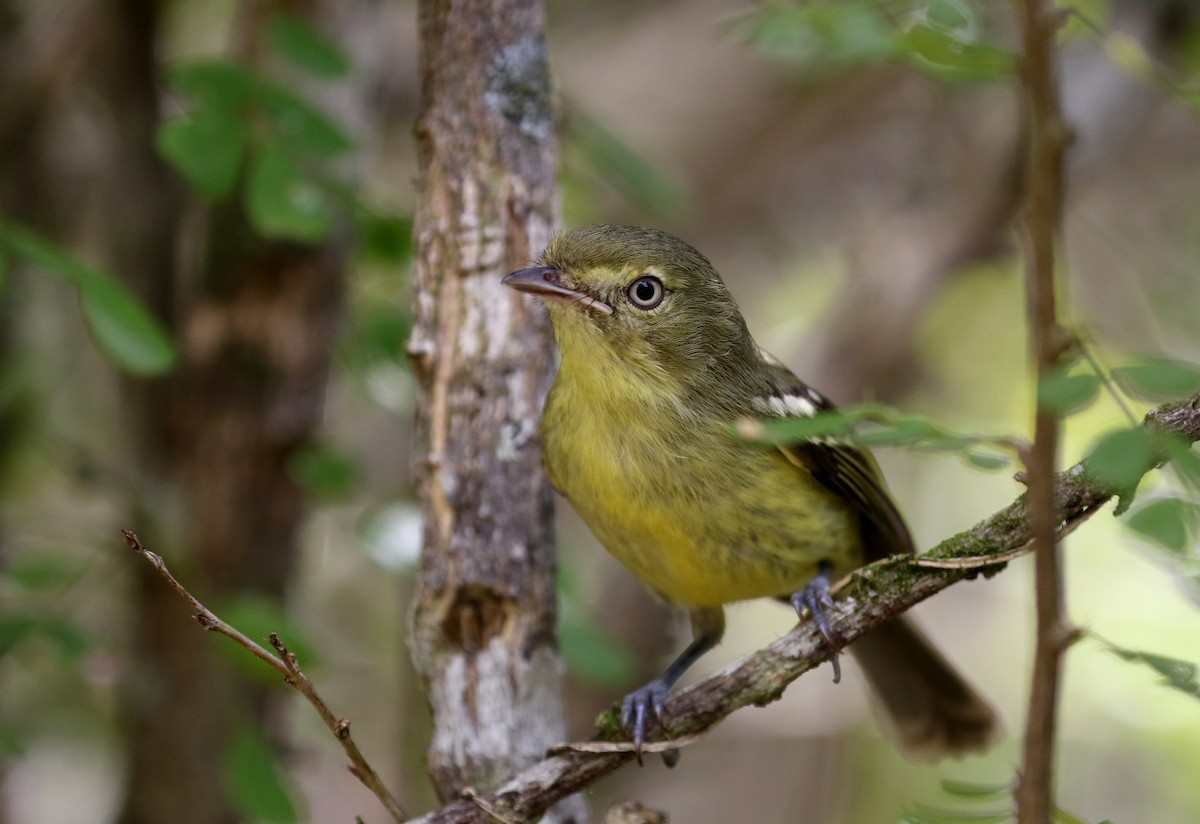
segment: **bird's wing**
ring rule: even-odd
[[[864,557],[867,562],[898,554],[914,554],[915,548],[909,530],[887,491],[882,475],[870,453],[863,449],[825,439],[818,440],[808,439],[777,446],[789,460],[808,471],[821,484],[851,504],[860,517],[863,531]],[[828,399],[787,373],[793,384],[760,401],[760,409],[776,417],[809,416],[836,408]]]

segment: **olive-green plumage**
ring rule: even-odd
[[[654,592],[691,611],[698,639],[664,676],[626,700],[639,713],[634,738],[641,739],[643,713],[655,714],[671,684],[693,660],[718,641],[723,627],[721,604],[758,597],[787,597],[804,589],[820,571],[842,574],[870,559],[913,550],[910,537],[869,454],[846,446],[804,442],[775,450],[733,437],[730,424],[746,417],[810,415],[831,405],[756,345],[731,294],[708,260],[678,238],[654,230],[622,226],[592,226],[560,234],[543,253],[539,267],[506,277],[509,286],[538,295],[548,307],[563,360],[545,405],[543,436],[546,468],[554,486],[566,496],[606,549]],[[884,649],[908,646],[909,663],[891,661],[877,673],[866,667],[907,747],[930,754],[976,748],[992,736],[993,713],[909,626],[892,621],[900,642]],[[929,701],[916,694],[931,684]]]

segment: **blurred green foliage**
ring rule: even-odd
[[[76,258],[59,245],[17,224],[0,220],[0,249],[43,271],[60,277],[76,289],[84,315],[96,344],[111,361],[125,372],[136,377],[152,377],[164,374],[175,366],[177,354],[168,334],[141,301],[111,275]]]
[[[295,824],[300,818],[294,798],[298,795],[287,776],[287,772],[278,761],[272,749],[254,728],[245,726],[238,730],[223,765],[225,787],[235,807],[245,820],[267,822],[274,824]]]
[[[939,80],[951,82],[1003,82],[1011,77],[1015,61],[1010,51],[986,40],[990,29],[983,4],[956,0],[825,0],[805,3],[770,2],[734,23],[734,33],[761,54],[811,76],[869,65],[892,63],[906,65]]]
[[[267,76],[264,72],[228,58],[202,58],[180,62],[169,71],[170,86],[191,104],[186,111],[164,122],[158,133],[158,150],[173,164],[200,196],[216,201],[232,195],[240,180],[244,180],[243,204],[251,224],[262,236],[314,243],[327,239],[334,228],[338,203],[346,198],[331,163],[354,148],[354,143],[336,121],[288,85]],[[292,16],[275,16],[268,25],[268,44],[281,56],[316,79],[327,80],[343,77],[351,67],[348,58],[321,33]]]

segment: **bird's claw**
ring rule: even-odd
[[[642,764],[642,752],[648,725],[661,724],[664,714],[665,705],[670,687],[661,680],[656,680],[627,695],[622,702],[621,718],[622,726],[630,732],[637,761]]]
[[[827,613],[835,604],[830,593],[831,585],[830,575],[831,569],[823,563],[820,572],[805,587],[791,596],[791,603],[799,616],[806,609],[812,617],[823,637],[834,649],[830,659],[834,672],[833,683],[839,683],[841,674],[839,656],[842,642],[833,629]]]

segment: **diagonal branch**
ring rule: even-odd
[[[856,572],[843,587],[830,615],[838,636],[850,641],[962,579],[999,573],[1006,561],[1027,550],[1030,537],[1027,496],[1023,495],[1012,504],[968,530],[943,541],[929,553],[918,558],[898,557],[876,562]],[[666,706],[666,729],[651,737],[678,739],[708,730],[737,709],[749,705],[765,705],[779,698],[788,684],[825,660],[832,651],[811,622],[805,622],[782,638],[671,697]],[[633,760],[633,753],[613,746],[612,751],[595,752],[595,745],[578,749],[565,747],[517,775],[494,792],[451,803],[416,820],[413,824],[459,824],[487,821],[483,808],[507,821],[536,821],[549,806]],[[1057,538],[1066,536],[1119,492],[1094,481],[1083,462],[1055,476],[1055,498],[1059,513]],[[1146,416],[1143,426],[1191,443],[1200,440],[1200,395],[1156,408]],[[624,741],[615,709],[600,718],[600,739],[607,741]],[[1165,455],[1154,464],[1159,467],[1167,460]]]
[[[350,722],[334,715],[299,666],[296,656],[285,647],[275,633],[270,633],[270,641],[277,654],[272,653],[237,629],[221,619],[187,590],[168,569],[162,557],[145,546],[135,532],[127,529],[122,531],[126,543],[153,566],[171,586],[196,612],[193,617],[202,628],[228,637],[277,671],[287,683],[305,697],[316,710],[342,747],[350,761],[349,771],[373,793],[396,822],[405,821],[407,815],[359,750],[350,733]]]

